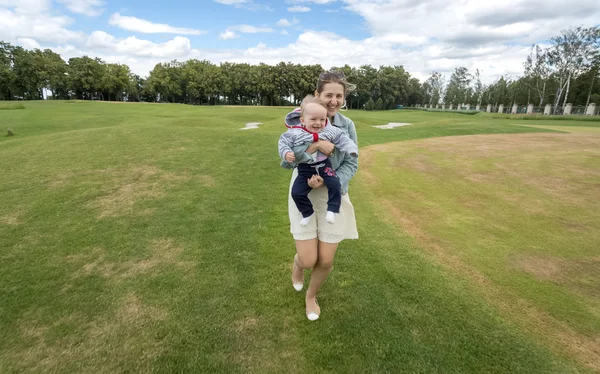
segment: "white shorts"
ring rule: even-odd
[[[312,203],[315,213],[309,223],[306,227],[302,227],[300,223],[302,215],[297,208],[291,196],[291,191],[293,183],[298,175],[297,169],[294,169],[290,183],[288,195],[288,207],[290,222],[290,230],[295,240],[308,240],[316,238],[323,242],[330,243],[338,243],[345,239],[358,239],[358,235],[354,210],[348,194],[342,195],[340,210],[339,214],[335,214],[335,223],[331,224],[326,222],[328,191],[325,186],[310,191],[308,196]]]

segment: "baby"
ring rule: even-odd
[[[354,157],[358,157],[358,147],[343,131],[328,123],[326,107],[321,104],[317,98],[310,95],[302,100],[301,110],[290,113],[286,118],[286,125],[291,128],[279,138],[279,155],[285,162],[293,165],[296,158],[293,149],[297,146],[321,140],[327,140],[335,145],[335,149],[349,154]],[[341,201],[341,184],[333,169],[327,156],[320,152],[315,152],[312,156],[313,160],[309,163],[297,164],[298,175],[292,187],[292,198],[303,217],[300,223],[301,226],[307,226],[314,212],[312,204],[308,196],[311,189],[307,181],[315,174],[321,176],[328,189],[328,196],[326,221],[331,224],[335,224],[335,214],[339,212]],[[289,125],[289,123],[297,123],[298,117],[302,126]]]

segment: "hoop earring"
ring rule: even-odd
[[[347,105],[347,103],[345,99],[344,102],[342,106],[341,106],[339,110],[343,111],[347,111],[348,109],[346,105]]]

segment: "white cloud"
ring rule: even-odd
[[[101,0],[57,0],[66,6],[71,12],[79,14],[83,14],[89,16],[97,16],[103,13],[104,9],[100,8],[105,2]]]
[[[226,31],[220,34],[219,38],[223,40],[225,40],[237,38],[240,36],[235,33],[235,32],[230,30],[226,30]]]
[[[279,20],[276,24],[278,26],[283,27],[287,27],[295,25],[299,23],[299,19],[298,21],[295,17],[291,20],[293,21],[289,21],[285,18]]]
[[[575,6],[566,6],[562,0],[508,0],[501,2],[481,2],[477,0],[466,0],[459,2],[448,0],[424,0],[417,2],[408,2],[404,0],[379,0],[373,3],[366,3],[361,0],[344,0],[347,10],[354,12],[363,17],[373,35],[392,34],[398,33],[435,39],[440,43],[458,44],[475,46],[488,43],[500,45],[510,42],[526,44],[542,41],[569,26],[582,24],[595,25],[600,17],[600,8],[595,0],[582,0]]]
[[[76,57],[80,57],[86,55],[92,57],[97,57],[108,63],[116,63],[127,64],[130,68],[132,72],[142,76],[147,76],[157,63],[169,61],[170,59],[166,57],[140,56],[133,56],[114,52],[110,50],[79,48],[69,44],[51,48],[56,52],[60,54],[62,58],[68,61],[69,58]]]
[[[130,56],[155,57],[164,57],[168,58],[183,57],[187,56],[192,50],[190,40],[184,37],[178,36],[164,43],[156,43],[146,40],[139,39],[133,36],[118,40],[113,36],[103,31],[95,31],[87,38],[86,47],[93,49],[97,49],[108,50],[115,53],[124,54]]]
[[[376,0],[368,3],[361,0],[342,0],[344,12],[353,12],[364,20],[357,27],[364,25],[371,36],[353,41],[345,36],[342,28],[335,33],[327,32],[328,23],[314,23],[318,30],[302,32],[291,44],[279,47],[270,47],[262,43],[243,49],[194,49],[187,38],[179,36],[161,43],[132,37],[118,38],[100,30],[88,35],[71,28],[74,20],[53,10],[49,0],[0,0],[0,39],[29,48],[51,48],[66,58],[85,54],[112,62],[128,63],[137,74],[147,75],[155,64],[173,59],[185,60],[190,58],[207,59],[216,63],[225,61],[274,64],[284,61],[305,64],[320,64],[326,68],[346,64],[357,67],[363,64],[380,65],[403,65],[411,74],[423,80],[434,69],[448,76],[457,66],[464,66],[471,70],[478,68],[482,71],[482,79],[488,83],[501,75],[517,76],[522,74],[522,65],[531,43],[542,42],[566,28],[578,25],[589,26],[596,25],[600,16],[597,0],[580,0],[577,6],[565,6],[560,0],[509,0],[484,3],[473,0],[458,2],[447,0],[422,0],[418,2],[403,0]],[[222,40],[237,38],[243,33],[252,35],[270,32],[287,33],[280,28],[290,27],[297,19],[282,18],[276,23],[277,27],[243,25],[231,26],[219,35]],[[166,30],[184,34],[186,30],[197,32],[198,30],[177,28],[167,25],[159,25],[132,17],[124,17],[119,21],[136,20],[123,28],[138,32]],[[218,0],[224,4],[246,8],[254,3],[250,0]],[[326,0],[294,1],[289,7],[331,3]]]
[[[249,1],[247,0],[212,0],[214,1],[221,4],[228,5],[237,5],[241,4],[246,3]]]
[[[31,50],[36,49],[40,49],[42,48],[40,44],[35,40],[30,38],[17,38],[17,43],[26,49]]]
[[[226,5],[232,5],[237,8],[241,8],[253,11],[272,11],[275,10],[268,5],[266,4],[261,4],[255,3],[251,0],[212,0],[215,2]]]
[[[144,33],[169,33],[187,35],[199,35],[207,33],[201,30],[186,28],[174,27],[167,24],[161,24],[129,16],[123,16],[118,13],[114,13],[109,20],[109,24],[119,27],[126,30]]]
[[[321,5],[333,3],[337,1],[338,0],[288,0],[285,2],[292,3],[311,3]]]
[[[219,39],[225,40],[237,38],[240,36],[235,31],[242,33],[248,34],[265,33],[269,33],[275,31],[271,28],[267,27],[260,27],[249,25],[242,24],[244,25],[237,25],[228,27],[225,31],[220,34]]]
[[[232,26],[227,29],[234,30],[244,33],[252,33],[250,34],[259,33],[266,33],[273,32],[273,29],[268,27],[259,27],[248,25],[243,24],[243,25]]]
[[[9,42],[13,42],[20,38],[29,38],[41,42],[61,44],[69,41],[84,40],[84,34],[80,32],[70,30],[65,28],[73,22],[71,18],[63,16],[50,16],[44,13],[24,13],[17,10],[14,11],[0,8],[0,40],[4,40]]]
[[[311,8],[304,6],[293,6],[286,9],[290,12],[307,12],[311,11]]]
[[[0,0],[0,7],[15,8],[15,12],[28,14],[33,13],[42,13],[50,9],[50,0]]]
[[[199,50],[191,48],[189,40],[182,37],[177,37],[165,43],[154,43],[132,37],[124,39],[118,39],[104,31],[95,31],[87,39],[83,49],[68,45],[53,49],[65,58],[86,54],[110,62],[127,63],[135,73],[145,77],[157,62],[164,62],[176,58],[182,61],[191,58],[206,59],[216,63],[227,61],[236,62],[277,64],[282,61],[290,61],[303,64],[320,64],[326,68],[348,64],[355,67],[365,64],[374,66],[385,65],[402,65],[412,74],[420,79],[425,79],[428,73],[433,69],[449,75],[456,66],[465,66],[471,70],[478,68],[483,71],[483,79],[489,82],[501,73],[518,74],[521,70],[521,64],[529,48],[517,46],[492,47],[473,49],[465,47],[428,45],[417,48],[413,46],[408,49],[398,49],[395,39],[388,37],[373,37],[362,40],[351,40],[333,33],[318,31],[308,31],[303,33],[291,44],[278,48],[272,48],[262,43],[247,49],[229,49]]]
[[[373,37],[362,40],[351,40],[334,33],[318,31],[308,31],[301,34],[294,43],[278,48],[271,48],[262,43],[248,49],[192,51],[197,54],[195,58],[207,59],[215,63],[226,61],[235,62],[276,64],[283,61],[305,64],[320,64],[326,68],[347,64],[357,67],[367,63],[373,66],[386,65],[403,65],[408,72],[420,79],[425,79],[430,72],[436,70],[448,75],[458,66],[466,66],[470,71],[479,68],[482,72],[482,80],[489,82],[503,74],[515,76],[521,73],[523,61],[528,51],[528,47],[517,46],[490,47],[483,49],[471,49],[463,47],[420,46],[413,44],[406,48],[399,48],[397,39],[389,36]],[[324,49],[327,53],[323,54]]]
[[[281,34],[282,35],[289,35],[288,31],[284,29],[280,32]]]

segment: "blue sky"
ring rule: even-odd
[[[309,64],[321,64],[324,68],[343,65],[402,65],[417,78],[423,79],[434,70],[448,75],[458,66],[481,70],[483,81],[493,81],[500,76],[515,77],[522,74],[522,64],[532,43],[544,43],[550,37],[571,26],[594,26],[600,19],[600,7],[595,0],[579,0],[576,5],[566,5],[563,0],[441,0],[376,0],[368,2],[361,0],[218,0],[159,2],[132,0],[0,0],[0,39],[27,48],[51,48],[66,58],[84,55],[101,58],[109,62],[127,63],[137,74],[146,75],[158,63],[172,60],[205,59],[218,63],[226,61],[275,64],[281,61]]]
[[[140,36],[140,33],[131,32],[109,24],[110,16],[115,13],[125,16],[129,16],[178,27],[200,30],[207,33],[200,35],[188,35],[187,37],[194,45],[205,48],[246,48],[261,42],[274,47],[282,46],[294,42],[306,28],[332,32],[343,29],[345,37],[352,39],[363,39],[370,35],[362,17],[343,8],[343,3],[333,2],[326,4],[298,4],[272,1],[234,6],[207,0],[199,1],[155,2],[150,7],[148,1],[131,0],[122,2],[105,2],[102,7],[104,11],[100,16],[92,17],[82,15],[76,17],[73,26],[88,33],[98,30],[104,30],[116,37],[125,38],[132,35]],[[249,25],[260,27],[272,28],[274,32],[252,34],[238,33],[238,37],[225,41],[217,37],[229,27],[239,25]],[[168,41],[172,36],[168,34],[146,34],[145,39],[158,43]],[[302,6],[310,8],[310,12],[291,12],[287,10],[295,6]],[[293,24],[284,28],[276,24],[283,18]],[[68,8],[63,4],[57,3],[56,8],[68,14]],[[323,14],[323,19],[317,19],[315,14]],[[287,35],[280,34],[282,30],[287,31]]]

